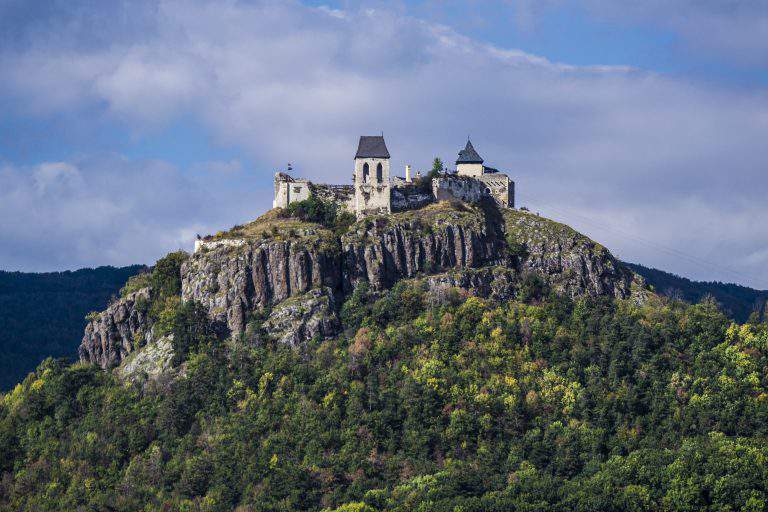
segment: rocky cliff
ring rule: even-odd
[[[529,213],[512,210],[497,211],[453,203],[439,203],[417,210],[360,220],[339,236],[324,228],[270,216],[256,223],[222,235],[191,257],[182,269],[182,299],[198,301],[209,310],[212,318],[224,322],[235,334],[243,331],[251,314],[313,290],[321,290],[337,303],[364,280],[374,292],[386,289],[402,279],[487,267],[500,267],[512,272],[513,278],[503,273],[507,282],[526,272],[534,272],[563,293],[571,295],[608,295],[618,298],[629,297],[634,276],[603,247],[566,226]],[[469,288],[484,287],[475,279],[459,279]],[[240,244],[221,244],[225,239],[242,240]],[[484,281],[500,273],[484,274]]]
[[[643,280],[620,262],[603,246],[580,234],[568,226],[525,212],[513,210],[503,210],[502,215],[508,253],[514,254],[518,263],[517,268],[522,273],[531,272],[541,276],[556,290],[571,296],[586,295],[595,296],[604,295],[616,298],[628,298],[633,292],[633,284],[636,290],[643,287]]]
[[[151,328],[147,313],[147,307],[150,296],[150,288],[143,288],[120,299],[109,305],[107,309],[91,319],[86,326],[84,336],[78,351],[81,360],[92,362],[104,368],[112,367],[118,364],[130,353],[146,344],[150,337]]]
[[[289,298],[305,294],[314,289],[325,289],[330,295],[341,288],[341,268],[338,242],[329,231],[319,226],[305,225],[289,220],[282,222],[278,220],[263,220],[265,226],[249,226],[251,230],[235,231],[225,236],[241,236],[244,243],[237,245],[223,245],[215,241],[193,255],[182,267],[182,299],[198,301],[209,310],[212,319],[225,324],[234,334],[243,332],[250,315],[282,302]]]
[[[640,280],[600,245],[564,225],[525,212],[442,202],[417,210],[363,219],[351,225],[342,235],[319,225],[281,217],[276,210],[249,224],[209,238],[181,267],[181,299],[200,303],[214,321],[224,325],[236,336],[247,334],[250,323],[257,323],[260,334],[296,346],[312,339],[336,335],[340,325],[336,313],[342,302],[361,282],[367,282],[372,293],[383,291],[403,279],[426,277],[430,287],[461,287],[470,293],[501,299],[513,298],[524,274],[533,273],[562,293],[570,295],[606,295],[617,298],[628,298]],[[87,326],[80,358],[105,366],[112,366],[145,341],[149,327],[133,295],[118,301]]]
[[[436,204],[419,210],[395,214],[356,223],[341,239],[344,292],[350,292],[360,281],[368,281],[372,290],[377,291],[390,287],[400,279],[443,272],[450,269],[474,268],[482,266],[503,264],[508,260],[501,225],[487,222],[483,210],[462,205]]]

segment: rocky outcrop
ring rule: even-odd
[[[257,326],[259,334],[292,346],[301,346],[313,338],[334,336],[341,328],[336,312],[344,299],[360,282],[367,282],[372,293],[384,291],[402,279],[423,278],[435,292],[459,287],[468,293],[497,300],[509,300],[517,295],[524,275],[535,274],[559,292],[573,296],[586,295],[628,298],[643,282],[600,245],[564,225],[526,212],[443,202],[417,210],[359,220],[341,237],[317,225],[269,214],[258,221],[211,238],[181,266],[182,300],[200,302],[214,321],[227,326],[229,332],[251,339],[246,327]],[[80,358],[107,367],[119,364],[129,353],[151,341],[151,327],[145,312],[150,289],[143,289],[117,301],[88,324],[80,351]]]
[[[147,316],[147,308],[150,297],[150,288],[143,288],[120,299],[109,305],[107,309],[91,320],[86,326],[84,336],[78,351],[80,360],[87,361],[97,364],[104,368],[116,366],[130,353],[147,343],[151,337],[151,330]]]
[[[522,273],[531,272],[540,276],[557,291],[572,296],[587,295],[594,296],[605,295],[617,298],[627,298],[633,293],[633,284],[642,285],[642,280],[612,256],[606,248],[584,236],[567,226],[533,214],[512,210],[504,210],[503,217],[508,251],[518,262],[517,268]]]
[[[336,307],[332,290],[326,288],[312,290],[306,294],[289,299],[276,306],[262,325],[262,329],[265,334],[278,342],[295,347],[302,346],[313,339],[331,337],[339,332],[340,324],[336,312]]]
[[[386,218],[373,222],[359,224],[356,229],[342,238],[343,262],[343,282],[345,292],[349,292],[361,281],[368,281],[372,291],[379,291],[390,287],[399,280],[420,275],[440,273],[450,269],[474,268],[489,265],[503,264],[506,260],[504,241],[497,230],[476,218],[476,212],[453,217],[439,218],[433,223],[426,224],[422,218],[408,214],[402,221],[396,222]]]
[[[495,266],[476,269],[468,269],[429,276],[424,279],[430,295],[438,299],[440,295],[451,289],[463,289],[467,294],[499,301],[506,301],[515,297],[520,281],[518,272],[513,269],[500,266]]]
[[[341,268],[337,245],[322,238],[315,239],[297,236],[294,240],[272,240],[250,241],[239,247],[220,247],[195,253],[182,267],[182,300],[196,300],[209,310],[212,319],[224,323],[234,333],[242,333],[251,313],[321,287],[337,290],[341,287]]]
[[[338,303],[362,281],[367,281],[373,293],[386,290],[402,279],[445,274],[459,280],[457,287],[475,290],[486,297],[514,297],[514,283],[526,272],[536,273],[560,292],[572,295],[609,295],[615,297],[629,297],[634,275],[618,262],[603,247],[564,225],[525,212],[477,208],[459,204],[439,203],[418,210],[365,219],[357,222],[340,238],[323,229],[309,230],[289,236],[271,234],[268,238],[236,238],[238,243],[211,245],[194,254],[182,267],[182,299],[198,301],[209,310],[212,319],[222,322],[235,334],[243,333],[251,315],[318,289],[333,303]],[[493,272],[462,273],[457,271],[494,268]],[[285,340],[299,338],[290,334]]]
[[[172,362],[174,354],[173,345],[173,335],[167,335],[159,338],[158,340],[150,342],[140,350],[132,353],[128,355],[119,367],[115,370],[118,376],[124,380],[137,384],[144,384],[168,373],[172,366]]]

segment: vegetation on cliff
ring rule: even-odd
[[[175,314],[173,331],[184,340],[176,362],[186,371],[144,387],[128,384],[94,366],[47,360],[0,401],[0,510],[120,510],[259,511],[276,510],[397,511],[580,510],[765,510],[768,494],[768,324],[732,324],[711,301],[693,306],[663,298],[652,298],[644,304],[604,297],[573,298],[549,292],[544,281],[530,274],[518,299],[501,304],[469,296],[458,288],[429,292],[424,280],[403,281],[375,297],[359,286],[342,307],[343,334],[328,340],[316,339],[300,350],[264,339],[254,346],[243,337],[220,340],[193,303]]]

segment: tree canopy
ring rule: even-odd
[[[179,338],[178,376],[143,386],[122,384],[113,374],[91,366],[48,359],[0,401],[0,510],[111,510],[262,511],[295,510],[360,511],[472,511],[765,510],[768,497],[768,326],[761,323],[735,324],[711,301],[693,305],[659,297],[644,305],[601,298],[572,299],[552,294],[539,282],[517,301],[500,304],[468,296],[455,288],[429,293],[421,282],[413,280],[376,296],[361,286],[342,307],[344,334],[331,340],[316,340],[301,350],[268,341],[255,346],[238,339],[218,340],[193,303],[176,309],[171,329]]]

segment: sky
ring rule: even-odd
[[[436,156],[451,164],[469,136],[487,164],[506,171],[516,183],[517,205],[570,225],[607,246],[617,257],[699,280],[720,280],[768,290],[768,2],[757,0],[517,0],[328,1],[0,0],[0,270],[42,271],[152,262],[173,249],[191,249],[196,234],[209,234],[253,219],[271,207],[273,174],[292,162],[295,175],[321,182],[350,183],[358,135],[384,133],[395,171],[409,164],[425,170]]]

